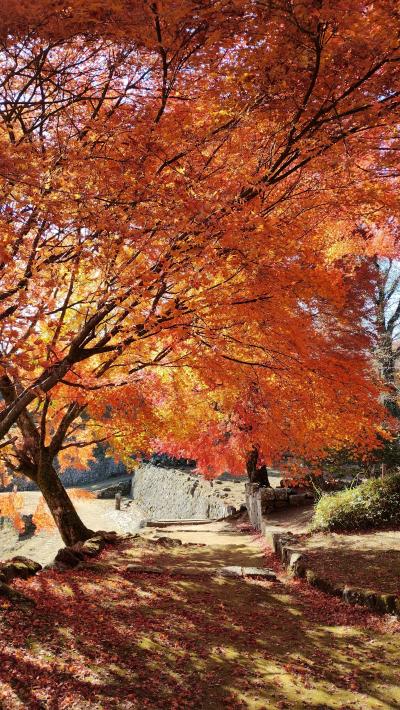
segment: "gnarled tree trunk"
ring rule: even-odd
[[[50,462],[42,466],[37,478],[36,482],[40,489],[53,517],[65,545],[70,546],[90,538],[94,533],[85,526],[75,509],[65,489],[62,484],[54,467]]]
[[[93,532],[87,528],[81,520],[59,478],[53,464],[55,458],[59,452],[70,425],[82,411],[82,407],[74,403],[69,406],[56,433],[53,437],[50,447],[45,445],[46,433],[46,420],[50,399],[46,397],[41,412],[39,424],[27,409],[22,410],[19,416],[18,425],[24,441],[24,447],[14,450],[19,464],[18,470],[38,485],[48,506],[63,540],[67,546],[84,541],[92,536]],[[7,405],[11,405],[18,398],[18,390],[14,382],[6,375],[1,375],[0,380],[0,392]]]

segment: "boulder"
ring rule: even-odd
[[[248,567],[242,567],[242,573],[243,577],[262,579],[269,581],[273,581],[276,580],[276,575],[274,571],[270,569],[266,568]]]
[[[62,548],[58,551],[54,561],[58,567],[60,564],[62,568],[72,568],[77,566],[85,557],[84,553],[77,549],[77,545],[73,547],[66,547]]]
[[[131,487],[132,483],[130,478],[125,481],[123,481],[117,484],[109,486],[98,491],[97,490],[96,497],[99,499],[111,499],[115,498],[116,494],[119,493],[123,496],[130,496]]]
[[[79,550],[86,556],[92,557],[96,556],[100,552],[104,545],[102,545],[100,541],[91,539],[89,539],[80,545]]]
[[[375,606],[375,610],[382,613],[386,613],[393,614],[398,613],[398,608],[399,598],[392,594],[387,594],[378,594]]]
[[[1,564],[0,568],[2,581],[6,583],[11,582],[14,578],[18,576],[16,567],[10,560]]]
[[[30,576],[34,575],[42,569],[41,564],[29,558],[22,556],[13,556],[12,561],[21,565],[22,565],[30,571]]]
[[[289,489],[281,487],[283,488],[277,488],[273,489],[274,493],[275,500],[278,501],[287,501],[288,499],[288,490]]]
[[[203,569],[195,570],[190,568],[186,569],[181,567],[177,568],[171,568],[167,570],[169,574],[173,577],[180,578],[185,578],[196,579],[203,578],[210,575],[210,570],[208,569]],[[215,570],[211,572],[211,574],[215,573]]]
[[[159,575],[163,574],[166,571],[160,567],[154,566],[149,566],[138,564],[128,564],[125,569],[127,573],[139,573]]]
[[[273,570],[262,567],[253,567],[231,566],[225,566],[218,570],[220,575],[225,577],[244,578],[248,578],[263,579],[268,581],[272,581],[276,580],[276,575]]]
[[[307,569],[305,572],[305,577],[307,581],[310,585],[315,587],[328,594],[339,597],[343,596],[346,602],[350,600],[345,599],[343,589],[335,583],[328,580],[324,578],[320,577],[311,569]]]
[[[296,547],[297,541],[290,540],[284,544],[281,548],[281,560],[286,567],[290,566],[290,560],[292,556],[298,554],[298,555],[302,554],[302,550]],[[293,548],[293,542],[296,545]],[[296,562],[294,559],[294,565]]]
[[[371,590],[356,588],[346,585],[342,592],[343,599],[348,603],[365,605],[371,610],[378,613],[389,614],[393,614],[398,613],[397,607],[398,599],[395,595],[375,592]]]
[[[91,539],[96,539],[101,538],[105,543],[110,544],[115,544],[123,537],[114,531],[105,531],[101,530],[96,532],[96,533]],[[131,533],[127,533],[124,537],[131,537],[132,535]],[[134,534],[133,537],[137,536],[137,534]]]
[[[291,551],[288,555],[288,565],[287,563],[288,571],[295,577],[304,577],[306,568],[304,555],[300,552],[296,551]]]
[[[42,569],[42,566],[37,562],[21,556],[16,556],[9,560],[0,564],[0,570],[2,581],[9,582],[15,578],[27,579],[35,574]]]
[[[260,489],[261,502],[268,501],[272,501],[276,498],[275,493],[275,489],[265,487]]]
[[[116,532],[99,531],[90,538],[82,542],[79,542],[72,546],[62,548],[58,551],[53,564],[53,568],[60,569],[71,567],[75,567],[87,557],[94,557],[99,554],[106,544],[114,544],[121,538]]]
[[[225,566],[220,569],[219,572],[220,575],[226,577],[242,577],[242,567],[240,566]]]
[[[155,544],[162,547],[167,548],[171,548],[178,547],[182,546],[182,541],[179,539],[171,538],[167,537],[163,536],[165,537],[160,537],[155,540]]]
[[[33,607],[37,605],[34,600],[9,586],[1,581],[0,583],[0,595],[8,599],[11,603],[16,604],[23,607]]]
[[[363,590],[346,585],[343,591],[343,598],[347,603],[354,604],[364,604],[364,597]]]
[[[115,533],[108,533],[104,531],[100,531],[85,541],[74,546],[72,549],[77,549],[85,555],[92,556],[99,553],[108,543],[114,544],[120,537]]]
[[[296,536],[289,532],[280,532],[276,533],[272,533],[272,546],[275,553],[283,562],[284,556],[284,548],[290,546],[295,547],[298,540]]]

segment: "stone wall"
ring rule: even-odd
[[[245,486],[246,496],[246,504],[250,521],[253,527],[264,534],[265,530],[265,523],[268,515],[276,511],[295,506],[300,506],[309,504],[314,499],[310,492],[298,493],[289,488],[276,488],[260,487],[259,484],[247,482]]]
[[[258,484],[252,484],[247,482],[245,486],[246,501],[246,505],[250,522],[254,528],[264,534],[265,530],[264,522],[262,513],[261,490]]]
[[[148,520],[218,519],[226,517],[235,510],[230,506],[224,504],[216,494],[210,482],[190,472],[172,468],[166,468],[149,464],[143,464],[136,470],[132,482],[132,497],[143,513],[143,517]]]

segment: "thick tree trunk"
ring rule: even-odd
[[[253,447],[251,451],[247,453],[246,464],[247,472],[250,482],[253,482],[253,478],[254,478],[257,470],[258,452],[257,448]]]
[[[268,471],[267,466],[263,465],[259,467],[257,465],[258,463],[259,453],[258,449],[254,446],[248,454],[246,462],[247,472],[249,479],[251,483],[257,483],[263,486],[267,487],[271,487],[268,476]]]
[[[65,545],[70,546],[90,538],[94,533],[85,526],[77,513],[52,464],[47,463],[43,468],[36,481],[41,491],[53,517]]]

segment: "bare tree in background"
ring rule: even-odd
[[[387,258],[380,258],[375,260],[378,276],[375,302],[376,322],[378,341],[376,356],[381,374],[387,387],[387,392],[385,396],[385,403],[389,411],[396,417],[400,419],[400,261]]]

